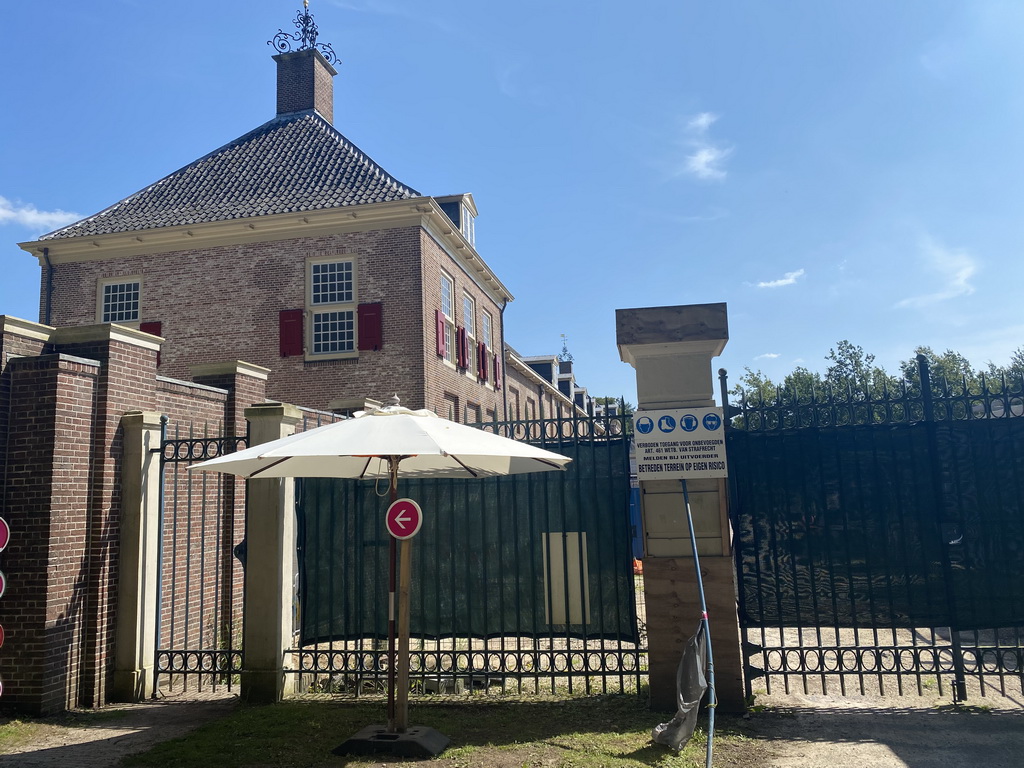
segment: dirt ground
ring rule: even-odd
[[[740,729],[751,738],[750,756],[731,750],[715,761],[715,765],[742,768],[939,768],[982,765],[988,768],[1017,768],[1024,764],[1024,697],[989,697],[972,701],[970,706],[954,709],[947,698],[910,696],[885,698],[865,696],[842,697],[825,695],[759,695],[755,709],[741,722]],[[168,698],[157,702],[123,706],[96,713],[41,724],[31,743],[0,757],[0,768],[109,768],[129,754],[145,751],[156,743],[181,735],[207,721],[230,712],[235,705],[235,698],[200,699]]]

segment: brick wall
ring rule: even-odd
[[[107,702],[114,651],[120,535],[122,436],[119,423],[125,411],[148,410],[166,413],[172,434],[218,435],[226,421],[238,428],[237,404],[264,401],[263,381],[255,376],[235,375],[233,391],[157,377],[155,345],[110,326],[47,330],[37,325],[25,334],[3,322],[0,376],[0,439],[1,513],[13,530],[11,545],[0,557],[10,585],[0,604],[0,621],[7,633],[0,655],[0,674],[6,682],[2,704],[41,714],[76,706],[97,706]],[[209,627],[215,642],[240,622],[242,571],[231,550],[244,534],[243,481],[221,475],[193,479],[167,471],[167,498],[182,500],[182,515],[165,525],[164,584],[177,580],[173,602],[165,588],[163,606],[178,605],[175,620],[189,624],[180,646],[197,640],[199,630]],[[48,341],[31,337],[49,333]],[[228,606],[222,616],[214,610]]]
[[[42,714],[77,704],[81,693],[81,673],[85,665],[85,637],[88,613],[94,609],[89,570],[90,552],[94,533],[85,507],[92,485],[90,454],[94,437],[99,366],[96,362],[53,354],[11,360],[3,373],[8,399],[0,408],[12,416],[0,438],[9,446],[0,509],[12,528],[12,541],[3,555],[3,569],[10,585],[0,603],[0,621],[6,632],[5,646],[0,651],[0,672],[5,680],[4,703]]]
[[[492,347],[496,350],[502,340],[501,307],[484,292],[454,258],[449,255],[425,230],[421,230],[422,264],[422,289],[421,348],[423,352],[423,405],[448,419],[451,411],[456,421],[463,422],[467,411],[483,414],[496,409],[503,414],[502,393],[493,386],[493,350],[489,361],[487,382],[482,382],[476,373],[459,371],[437,354],[435,311],[440,309],[442,272],[452,279],[454,284],[453,300],[456,326],[464,326],[462,298],[465,293],[474,299],[476,310],[475,324],[479,341],[480,317],[484,310],[492,316]],[[470,350],[470,356],[475,356],[475,348]]]
[[[492,345],[501,342],[501,310],[420,226],[405,227],[176,252],[103,261],[61,264],[55,272],[52,316],[56,324],[74,326],[95,323],[97,282],[108,277],[142,277],[141,321],[161,323],[163,338],[159,374],[185,380],[193,366],[233,357],[270,369],[266,395],[272,399],[325,409],[333,399],[367,397],[384,402],[396,391],[407,407],[440,409],[445,391],[464,402],[478,403],[483,411],[500,408],[501,393],[446,364],[436,354],[434,312],[438,307],[441,268],[455,280],[458,320],[463,290],[475,297],[478,313],[485,308],[493,316]],[[306,307],[306,258],[353,256],[356,262],[358,302],[383,304],[383,348],[346,359],[307,361],[301,356],[280,357],[279,311]]]

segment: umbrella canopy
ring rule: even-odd
[[[412,410],[399,406],[388,407],[359,413],[355,417],[192,465],[191,470],[222,472],[245,477],[275,478],[288,477],[321,477],[374,479],[390,477],[389,459],[399,459],[399,475],[406,478],[481,477],[563,469],[572,459],[543,449],[449,421],[428,410]]]

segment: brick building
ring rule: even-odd
[[[0,315],[0,512],[12,527],[11,543],[0,561],[9,581],[0,608],[6,639],[0,658],[4,703],[39,713],[141,696],[153,666],[152,647],[166,647],[169,629],[154,617],[171,609],[139,569],[161,547],[182,556],[163,561],[161,578],[198,568],[196,579],[240,587],[242,574],[232,549],[243,537],[244,503],[239,485],[212,490],[211,530],[154,521],[159,446],[161,413],[183,434],[244,434],[246,406],[274,399],[320,410],[347,410],[398,392],[407,407],[426,407],[463,422],[567,416],[590,409],[586,393],[554,355],[524,359],[505,342],[504,308],[513,297],[475,248],[476,205],[470,194],[430,197],[395,179],[332,126],[334,66],[318,49],[308,48],[277,55],[277,114],[272,120],[97,214],[22,245],[41,265],[40,323]]]
[[[477,210],[472,195],[425,196],[389,174],[332,126],[334,66],[314,47],[273,56],[277,63],[277,114],[272,120],[106,209],[20,246],[37,257],[42,268],[40,320],[53,327],[119,323],[163,338],[158,371],[164,376],[188,380],[199,365],[232,357],[269,369],[267,397],[317,408],[346,408],[399,393],[408,407],[427,407],[455,420],[476,421],[570,413],[580,402],[551,376],[540,376],[506,346],[502,311],[513,296],[476,250],[474,226]]]

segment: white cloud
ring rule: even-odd
[[[718,116],[712,113],[707,112],[703,112],[690,119],[687,126],[689,130],[695,133],[704,134],[712,124],[718,120]]]
[[[687,120],[680,143],[686,150],[686,154],[681,165],[675,175],[690,175],[702,180],[721,181],[726,178],[727,172],[722,166],[727,158],[732,154],[733,148],[714,141],[708,137],[711,126],[719,119],[717,114],[702,111]]]
[[[80,214],[61,210],[47,211],[41,211],[31,204],[15,203],[0,195],[0,225],[11,223],[37,231],[43,232],[52,230],[79,220],[84,217]]]
[[[694,153],[686,157],[686,171],[700,179],[721,180],[726,178],[727,174],[719,165],[731,154],[732,149],[723,149],[709,145],[701,147]]]
[[[771,359],[775,359],[780,357],[782,355],[779,353],[764,353],[754,357],[754,360]]]
[[[928,293],[906,298],[896,304],[896,308],[911,308],[920,309],[955,298],[972,294],[975,290],[970,281],[977,270],[977,262],[967,251],[947,248],[926,235],[920,245],[922,262],[925,269],[937,275],[940,285],[938,290]]]
[[[785,273],[783,277],[775,280],[758,282],[755,287],[762,288],[775,288],[795,284],[797,280],[806,274],[803,268],[792,272]]]

